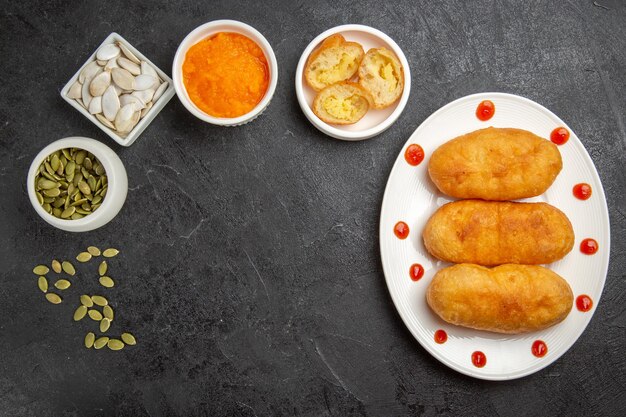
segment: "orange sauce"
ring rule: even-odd
[[[192,102],[206,113],[214,117],[231,118],[241,116],[251,111],[263,98],[268,88],[269,82],[269,69],[267,60],[261,48],[249,38],[241,34],[226,32],[220,32],[193,45],[186,54],[183,66],[183,81],[187,92]]]

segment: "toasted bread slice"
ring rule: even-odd
[[[337,82],[348,80],[355,75],[364,56],[364,50],[360,44],[353,42],[347,42],[343,36],[338,33],[329,37],[323,41],[319,48],[310,55],[305,66],[304,75],[307,82],[314,90],[319,91],[328,86]]]
[[[370,105],[371,97],[367,91],[358,84],[353,82],[345,81],[328,86],[318,93],[313,102],[313,112],[323,121],[327,123],[342,125],[357,123],[366,113],[369,109]]]
[[[389,106],[399,99],[402,93],[404,86],[404,75],[402,66],[393,52],[385,48],[373,48],[369,50],[363,59],[358,70],[359,80],[359,84],[365,88],[371,95],[373,99],[373,107],[377,109],[381,109]]]

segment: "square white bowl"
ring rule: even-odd
[[[173,82],[171,78],[135,48],[119,34],[113,32],[102,42],[85,63],[71,78],[61,91],[62,98],[75,108],[91,121],[114,140],[122,146],[131,146],[139,136],[175,94]],[[146,62],[153,67],[162,80],[169,83],[167,88],[160,98],[156,101],[148,112],[128,134],[125,138],[119,135],[113,130],[102,124],[95,116],[91,114],[75,100],[66,96],[70,88],[78,79],[79,75],[85,66],[95,60],[95,56],[98,50],[104,45],[119,42],[123,44],[139,59]]]

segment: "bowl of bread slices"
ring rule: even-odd
[[[378,30],[365,25],[343,25],[325,31],[314,39],[303,52],[297,67],[295,83],[298,101],[305,115],[314,126],[327,135],[339,139],[353,141],[368,139],[382,133],[394,123],[403,111],[409,97],[411,76],[407,60],[401,49],[389,36]]]

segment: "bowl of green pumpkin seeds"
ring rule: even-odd
[[[128,179],[123,163],[114,151],[100,142],[86,137],[69,137],[55,141],[43,149],[34,159],[28,172],[27,187],[30,201],[37,213],[48,223],[62,230],[73,232],[83,232],[96,229],[108,223],[119,213],[126,199],[128,188]]]

